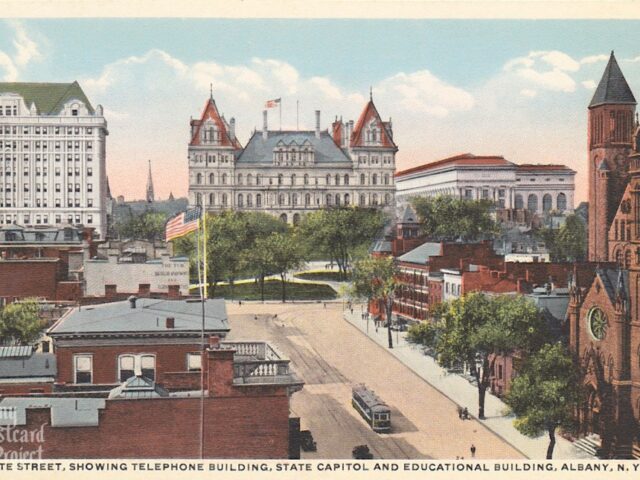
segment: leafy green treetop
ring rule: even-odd
[[[11,343],[27,345],[36,341],[39,337],[43,329],[46,325],[44,321],[40,319],[39,312],[39,305],[33,300],[26,300],[19,303],[12,303],[5,306],[0,312],[0,338],[4,341]]]
[[[454,240],[461,239],[465,241],[474,241],[486,238],[492,238],[499,231],[496,224],[491,214],[494,204],[491,200],[472,200],[443,195],[435,197],[416,197],[412,199],[412,205],[420,221],[423,234],[432,239],[441,240]]]
[[[580,398],[580,375],[572,357],[560,343],[543,345],[540,351],[527,358],[517,375],[512,382],[510,390],[504,399],[517,417],[513,424],[519,432],[530,437],[538,437],[546,432],[550,438],[547,452],[547,460],[552,458],[555,445],[555,433],[557,428],[572,429],[574,426],[573,411]]]
[[[354,297],[365,299],[368,301],[376,301],[386,313],[388,337],[388,344],[389,348],[393,348],[391,331],[392,311],[393,303],[397,286],[397,280],[398,270],[393,258],[389,256],[382,257],[367,257],[357,261],[354,266],[352,277],[352,288]]]

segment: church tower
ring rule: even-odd
[[[589,225],[589,261],[609,261],[608,233],[629,178],[629,156],[632,145],[632,135],[636,100],[612,52],[606,68],[589,106],[588,129],[589,171]]]
[[[154,202],[154,192],[152,176],[150,159],[149,161],[148,176],[146,190],[146,200],[149,204]]]

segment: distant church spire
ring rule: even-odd
[[[148,178],[147,182],[146,191],[146,200],[149,204],[150,203],[154,202],[154,192],[152,176],[150,159],[149,161]]]

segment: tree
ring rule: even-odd
[[[368,300],[367,303],[373,301],[377,302],[386,313],[388,337],[388,344],[389,348],[393,348],[391,330],[392,312],[395,290],[397,286],[396,278],[398,273],[393,257],[367,257],[357,261],[354,265],[352,277],[352,289],[354,297]]]
[[[559,229],[543,228],[539,230],[537,234],[545,243],[551,257],[552,261],[560,262],[567,261],[572,262],[584,260],[586,256],[587,244],[586,239],[587,235],[585,222],[579,216],[572,214],[566,217],[565,222]]]
[[[115,227],[118,234],[121,238],[141,239],[150,241],[157,240],[163,240],[165,232],[165,225],[167,218],[167,214],[159,212],[150,209],[138,214],[134,214],[131,210],[127,219],[117,223]]]
[[[410,343],[421,345],[430,346],[435,345],[437,340],[438,330],[437,326],[433,322],[425,321],[411,325],[407,331],[406,340]]]
[[[436,332],[425,339],[426,345],[432,347],[436,352],[439,364],[447,367],[457,364],[466,364],[470,366],[478,387],[478,417],[484,418],[485,394],[490,385],[490,378],[497,355],[505,355],[518,351],[525,355],[538,350],[548,338],[549,333],[546,323],[534,303],[522,296],[503,296],[490,297],[480,293],[470,293],[462,297],[444,303],[440,310],[440,318],[435,322]]]
[[[33,300],[28,299],[19,303],[11,303],[4,307],[0,313],[0,337],[3,341],[15,344],[30,344],[39,338],[41,332],[47,323],[39,317],[39,305]]]
[[[540,351],[527,358],[518,374],[511,384],[510,390],[504,399],[517,417],[513,424],[517,430],[530,437],[538,437],[546,432],[550,438],[546,459],[552,459],[555,445],[555,433],[558,428],[572,429],[573,425],[573,411],[580,399],[580,375],[572,357],[560,343],[543,345]]]
[[[343,279],[346,279],[352,261],[356,254],[366,248],[381,230],[385,221],[382,214],[378,209],[368,209],[357,207],[343,207],[339,208],[325,209],[307,214],[299,227],[299,231],[309,251],[323,253],[336,263]]]
[[[493,237],[498,231],[497,225],[490,214],[495,204],[489,200],[468,200],[444,195],[435,197],[416,197],[412,199],[412,205],[420,221],[423,234],[430,238],[440,240],[452,240],[461,239],[465,241],[472,241],[487,237]]]
[[[256,245],[256,249],[264,249],[265,253],[265,257],[273,269],[273,273],[277,273],[280,275],[282,292],[282,303],[286,302],[286,276],[289,271],[300,267],[303,262],[303,257],[299,241],[297,240],[292,232],[283,233],[277,232],[273,232],[270,236],[263,239],[259,239]]]

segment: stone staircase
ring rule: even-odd
[[[594,458],[597,458],[597,452],[601,445],[601,440],[599,435],[595,434],[590,434],[586,436],[579,439],[573,443],[574,447],[581,451],[586,453]]]

